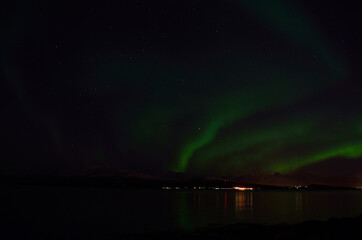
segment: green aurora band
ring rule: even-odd
[[[5,104],[9,128],[4,138],[11,137],[13,146],[24,146],[24,151],[8,150],[14,157],[4,161],[10,170],[28,166],[36,171],[43,169],[75,167],[82,164],[109,165],[142,172],[168,170],[213,176],[291,173],[313,168],[313,164],[326,166],[334,160],[356,159],[362,157],[362,111],[359,105],[362,100],[358,48],[355,42],[357,31],[349,33],[343,27],[355,18],[342,19],[347,9],[327,9],[320,14],[316,11],[324,9],[324,3],[280,0],[230,0],[221,2],[194,1],[166,4],[141,12],[137,3],[132,11],[136,21],[123,21],[118,11],[109,14],[120,21],[99,20],[98,16],[105,16],[102,9],[95,17],[94,24],[83,24],[89,19],[76,13],[78,23],[69,20],[66,28],[59,30],[62,25],[63,12],[58,16],[42,16],[47,9],[32,3],[22,5],[14,4],[11,11],[4,7],[3,36],[0,40],[0,65],[7,87],[5,97],[10,97],[11,104]],[[188,226],[187,207],[183,201],[179,201],[181,225]],[[28,157],[33,155],[40,165],[32,164]],[[38,132],[43,141],[32,141]],[[152,21],[144,21],[146,14]],[[57,39],[64,34],[70,37]],[[28,119],[28,124],[18,125]],[[44,141],[50,145],[39,146]],[[13,116],[18,121],[10,121]]]
[[[248,146],[271,139],[277,139],[284,136],[285,132],[292,135],[310,128],[309,126],[287,126],[285,131],[276,130],[272,130],[257,134],[253,136],[239,136],[240,145],[232,141],[228,143],[227,147],[221,146],[205,147],[212,143],[220,130],[228,126],[261,110],[265,110],[278,107],[289,104],[299,100],[295,94],[300,86],[290,86],[282,95],[269,93],[279,93],[282,91],[278,87],[268,86],[270,92],[266,94],[266,89],[262,90],[263,94],[256,90],[247,89],[254,94],[247,96],[244,92],[231,94],[235,99],[229,101],[227,100],[220,104],[216,114],[209,114],[208,119],[200,129],[204,129],[192,139],[188,141],[180,151],[179,158],[176,164],[172,166],[172,170],[183,172],[187,170],[190,164],[191,158],[194,161],[201,161],[203,166],[213,158],[221,157],[231,153],[240,152]],[[346,68],[343,63],[336,58],[328,49],[321,35],[312,27],[313,25],[299,14],[295,9],[289,6],[283,1],[250,1],[246,0],[241,3],[264,22],[273,26],[286,36],[298,42],[298,44],[303,45],[312,52],[320,55],[325,64],[326,68],[334,74],[334,77],[330,78],[332,82],[346,75]],[[297,169],[299,167],[311,163],[324,160],[335,156],[356,157],[361,156],[360,143],[344,146],[329,150],[321,150],[314,155],[306,158],[301,158],[289,159],[287,163],[283,161],[275,165],[271,164],[264,170],[268,172],[286,172]],[[227,169],[239,169],[247,160],[239,156],[232,160],[233,164]],[[263,153],[266,149],[259,149],[259,154],[254,153],[254,161],[266,157]],[[204,155],[200,156],[193,158],[197,151],[206,149]],[[285,82],[279,84],[286,84],[289,79],[285,79]],[[276,150],[269,147],[267,151]],[[211,106],[214,111],[216,106]],[[278,144],[274,148],[281,147]],[[203,169],[200,165],[198,169]],[[223,101],[222,98],[217,101]]]

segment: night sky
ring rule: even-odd
[[[362,182],[362,47],[362,4],[358,1],[288,1],[276,0],[162,1],[131,0],[117,2],[103,1],[66,4],[62,1],[32,1],[8,3],[1,6],[0,71],[4,84],[1,90],[2,104],[2,148],[0,169],[2,174],[49,174],[97,165],[140,171],[172,171],[211,176],[276,174],[312,174],[320,176],[354,177]]]

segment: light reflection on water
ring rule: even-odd
[[[302,219],[303,215],[303,192],[295,192],[295,202],[296,208],[295,206],[296,212],[296,216],[298,219]]]
[[[235,214],[236,218],[241,219],[250,219],[252,222],[253,204],[253,192],[251,191],[245,191],[243,192],[236,192],[235,195]]]
[[[296,223],[308,220],[326,220],[332,217],[338,217],[355,216],[362,213],[362,192],[314,191],[286,191],[284,192],[270,191],[185,191],[183,192],[172,192],[177,199],[178,205],[174,206],[178,213],[179,224],[187,229],[192,229],[199,226],[231,224],[240,222],[249,223],[267,224],[290,223]],[[339,203],[343,201],[344,205]]]
[[[64,232],[68,229],[83,231],[98,231],[101,236],[105,231],[116,232],[157,231],[178,228],[191,230],[201,226],[230,224],[240,222],[268,224],[293,223],[309,220],[326,220],[332,217],[341,217],[356,216],[362,213],[362,191],[245,191],[223,190],[162,190],[82,188],[30,188],[3,189],[0,210],[5,219],[14,219],[14,224],[26,226],[30,229],[42,226],[50,229],[56,226],[51,222],[55,222],[64,227]]]

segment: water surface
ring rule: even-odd
[[[7,222],[7,230],[31,236],[66,237],[95,237],[109,238],[119,236],[124,232],[157,231],[178,228],[190,230],[198,227],[220,225],[242,222],[267,224],[290,223],[296,223],[308,220],[326,220],[332,217],[343,217],[356,216],[362,213],[362,191],[238,191],[208,190],[163,190],[141,189],[95,188],[38,187],[2,187],[0,214]]]

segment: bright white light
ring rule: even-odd
[[[250,190],[248,191],[253,190],[253,188],[241,187],[233,187],[233,189],[241,191],[245,191]]]

